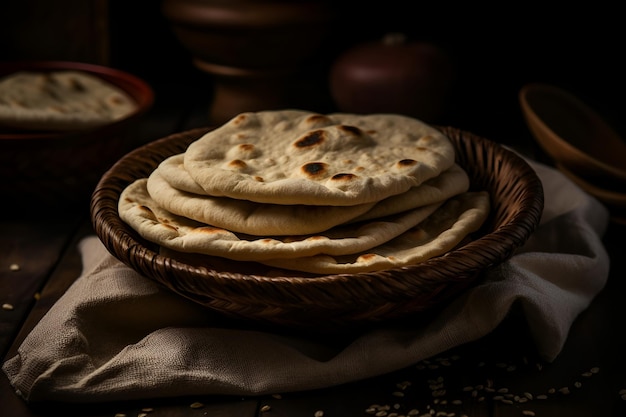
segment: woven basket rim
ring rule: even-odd
[[[122,158],[105,173],[96,187],[91,200],[91,216],[94,229],[106,248],[116,257],[139,272],[163,284],[181,295],[206,306],[245,318],[262,316],[271,322],[307,320],[300,317],[291,319],[287,317],[290,310],[309,307],[314,310],[324,310],[324,301],[316,305],[316,296],[328,301],[328,314],[332,313],[343,300],[348,304],[355,302],[354,312],[349,305],[338,322],[361,320],[378,320],[390,316],[425,310],[447,298],[446,292],[456,293],[454,286],[461,289],[472,283],[480,272],[506,260],[527,240],[538,225],[543,208],[543,190],[541,182],[532,168],[520,156],[496,143],[472,133],[448,126],[437,127],[453,139],[461,165],[474,159],[489,162],[497,172],[511,172],[515,175],[505,180],[487,175],[485,166],[472,166],[470,170],[483,175],[483,182],[495,182],[499,193],[512,201],[501,201],[490,192],[495,204],[484,230],[463,246],[419,264],[375,272],[319,275],[312,278],[307,276],[270,276],[259,274],[246,274],[225,270],[194,266],[159,254],[133,230],[122,222],[117,213],[117,200],[122,189],[136,178],[141,167],[156,166],[164,157],[183,151],[189,143],[209,131],[211,127],[204,127],[173,134],[149,143],[132,151]],[[228,306],[229,295],[236,298],[243,297],[241,304],[246,304],[245,294],[251,287],[267,300],[250,299],[250,311],[229,311],[236,309],[245,310],[243,305]],[[265,302],[269,309],[277,307],[284,310],[273,316],[269,313],[256,311]],[[396,301],[403,307],[397,312],[393,312]],[[371,311],[362,311],[368,303],[372,306]],[[227,295],[215,294],[223,290]],[[377,303],[382,311],[376,312]]]

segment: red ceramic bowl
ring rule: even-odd
[[[78,70],[97,76],[123,90],[133,98],[138,105],[136,111],[125,118],[104,126],[76,131],[27,131],[0,127],[0,174],[3,179],[0,185],[0,191],[4,195],[12,195],[12,199],[29,205],[34,203],[49,206],[64,206],[80,201],[88,202],[90,194],[101,175],[118,159],[135,146],[130,139],[130,130],[145,113],[152,107],[154,100],[154,92],[146,82],[131,74],[112,68],[88,63],[60,61],[27,61],[23,62],[0,62],[0,78],[22,70],[46,72],[64,70]]]

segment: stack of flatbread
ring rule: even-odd
[[[120,120],[135,112],[138,106],[134,99],[123,90],[101,78],[82,71],[71,70],[46,71],[18,71],[0,79],[0,126],[20,129],[57,131],[62,130],[76,130],[92,128]]]
[[[450,251],[481,226],[490,212],[489,197],[484,191],[470,191],[468,174],[455,161],[455,150],[449,138],[433,127],[413,118],[391,114],[362,115],[338,113],[326,115],[299,110],[276,110],[242,113],[191,143],[184,152],[165,158],[147,178],[137,179],[122,191],[118,208],[120,217],[143,237],[166,250],[191,254],[216,256],[236,261],[254,261],[273,267],[316,274],[355,273],[376,271],[415,264]]]

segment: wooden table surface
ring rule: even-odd
[[[609,281],[604,289],[574,323],[562,353],[551,363],[544,363],[538,358],[524,322],[514,316],[504,322],[490,335],[399,371],[362,381],[315,391],[256,397],[191,397],[95,404],[27,404],[15,394],[4,374],[0,375],[0,415],[13,417],[28,416],[181,416],[212,416],[216,417],[279,416],[304,417],[421,415],[450,416],[626,416],[626,395],[622,400],[620,391],[626,389],[626,340],[624,322],[626,315],[626,261],[625,226],[611,222],[604,239],[612,261]],[[87,202],[73,209],[53,216],[34,216],[22,210],[5,213],[0,219],[0,304],[6,305],[0,312],[0,345],[3,361],[14,355],[21,342],[46,312],[80,274],[81,263],[76,244],[81,237],[92,233]],[[191,111],[183,106],[173,109],[162,104],[157,97],[156,105],[141,124],[137,138],[143,143],[180,131],[205,125],[206,106],[196,106]],[[20,270],[12,270],[10,264],[20,265]],[[178,98],[183,103],[183,91]]]

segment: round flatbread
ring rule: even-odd
[[[334,256],[326,254],[298,258],[265,260],[260,262],[273,267],[318,274],[363,273],[418,264],[434,257],[442,255],[452,250],[464,240],[467,236],[480,228],[488,216],[490,209],[489,196],[487,192],[467,192],[453,198],[448,201],[421,223],[395,238],[374,248],[355,254],[340,256]]]
[[[278,258],[296,258],[321,254],[341,255],[364,251],[377,246],[403,233],[419,223],[435,211],[442,203],[429,205],[395,215],[370,221],[334,227],[320,234],[289,236],[256,236],[234,232],[195,221],[172,213],[158,205],[151,197],[147,189],[147,178],[142,178],[134,181],[122,191],[118,204],[119,217],[147,240],[175,251],[220,256],[228,259],[244,261],[255,261]]]
[[[0,125],[16,128],[38,130],[77,130],[101,126],[125,118],[136,110],[138,105],[126,92],[103,79],[81,71],[68,71],[47,72],[25,71],[17,72],[0,79]]]
[[[436,177],[426,181],[420,185],[412,188],[407,192],[389,197],[375,204],[372,209],[353,219],[349,222],[355,222],[374,219],[398,213],[418,207],[435,203],[442,202],[454,196],[462,193],[468,191],[470,185],[470,181],[466,171],[456,164]]]
[[[370,203],[351,206],[323,206],[266,204],[224,197],[206,196],[202,188],[192,179],[183,166],[184,153],[165,158],[148,178],[147,189],[152,199],[160,206],[173,213],[201,222],[233,231],[255,235],[288,235],[318,233],[343,223],[367,220],[390,215],[418,207],[441,202],[468,189],[469,179],[465,171],[456,164],[438,176],[402,194],[390,197],[377,203]]]
[[[450,168],[454,164],[455,152],[451,141],[440,131],[414,118],[389,114],[359,115],[338,113],[327,115],[298,110],[277,110],[243,113],[190,144],[184,154],[184,168],[206,194],[273,204],[335,205],[345,206],[377,202],[390,196],[403,193]]]
[[[286,235],[307,234],[321,232],[339,224],[344,223],[368,211],[375,203],[362,204],[353,206],[318,206],[263,204],[250,201],[196,194],[174,188],[166,181],[158,169],[151,173],[147,182],[147,191],[156,204],[173,213],[213,226],[227,229],[231,231],[255,235]],[[190,181],[184,189],[191,189],[193,181],[189,177]]]

